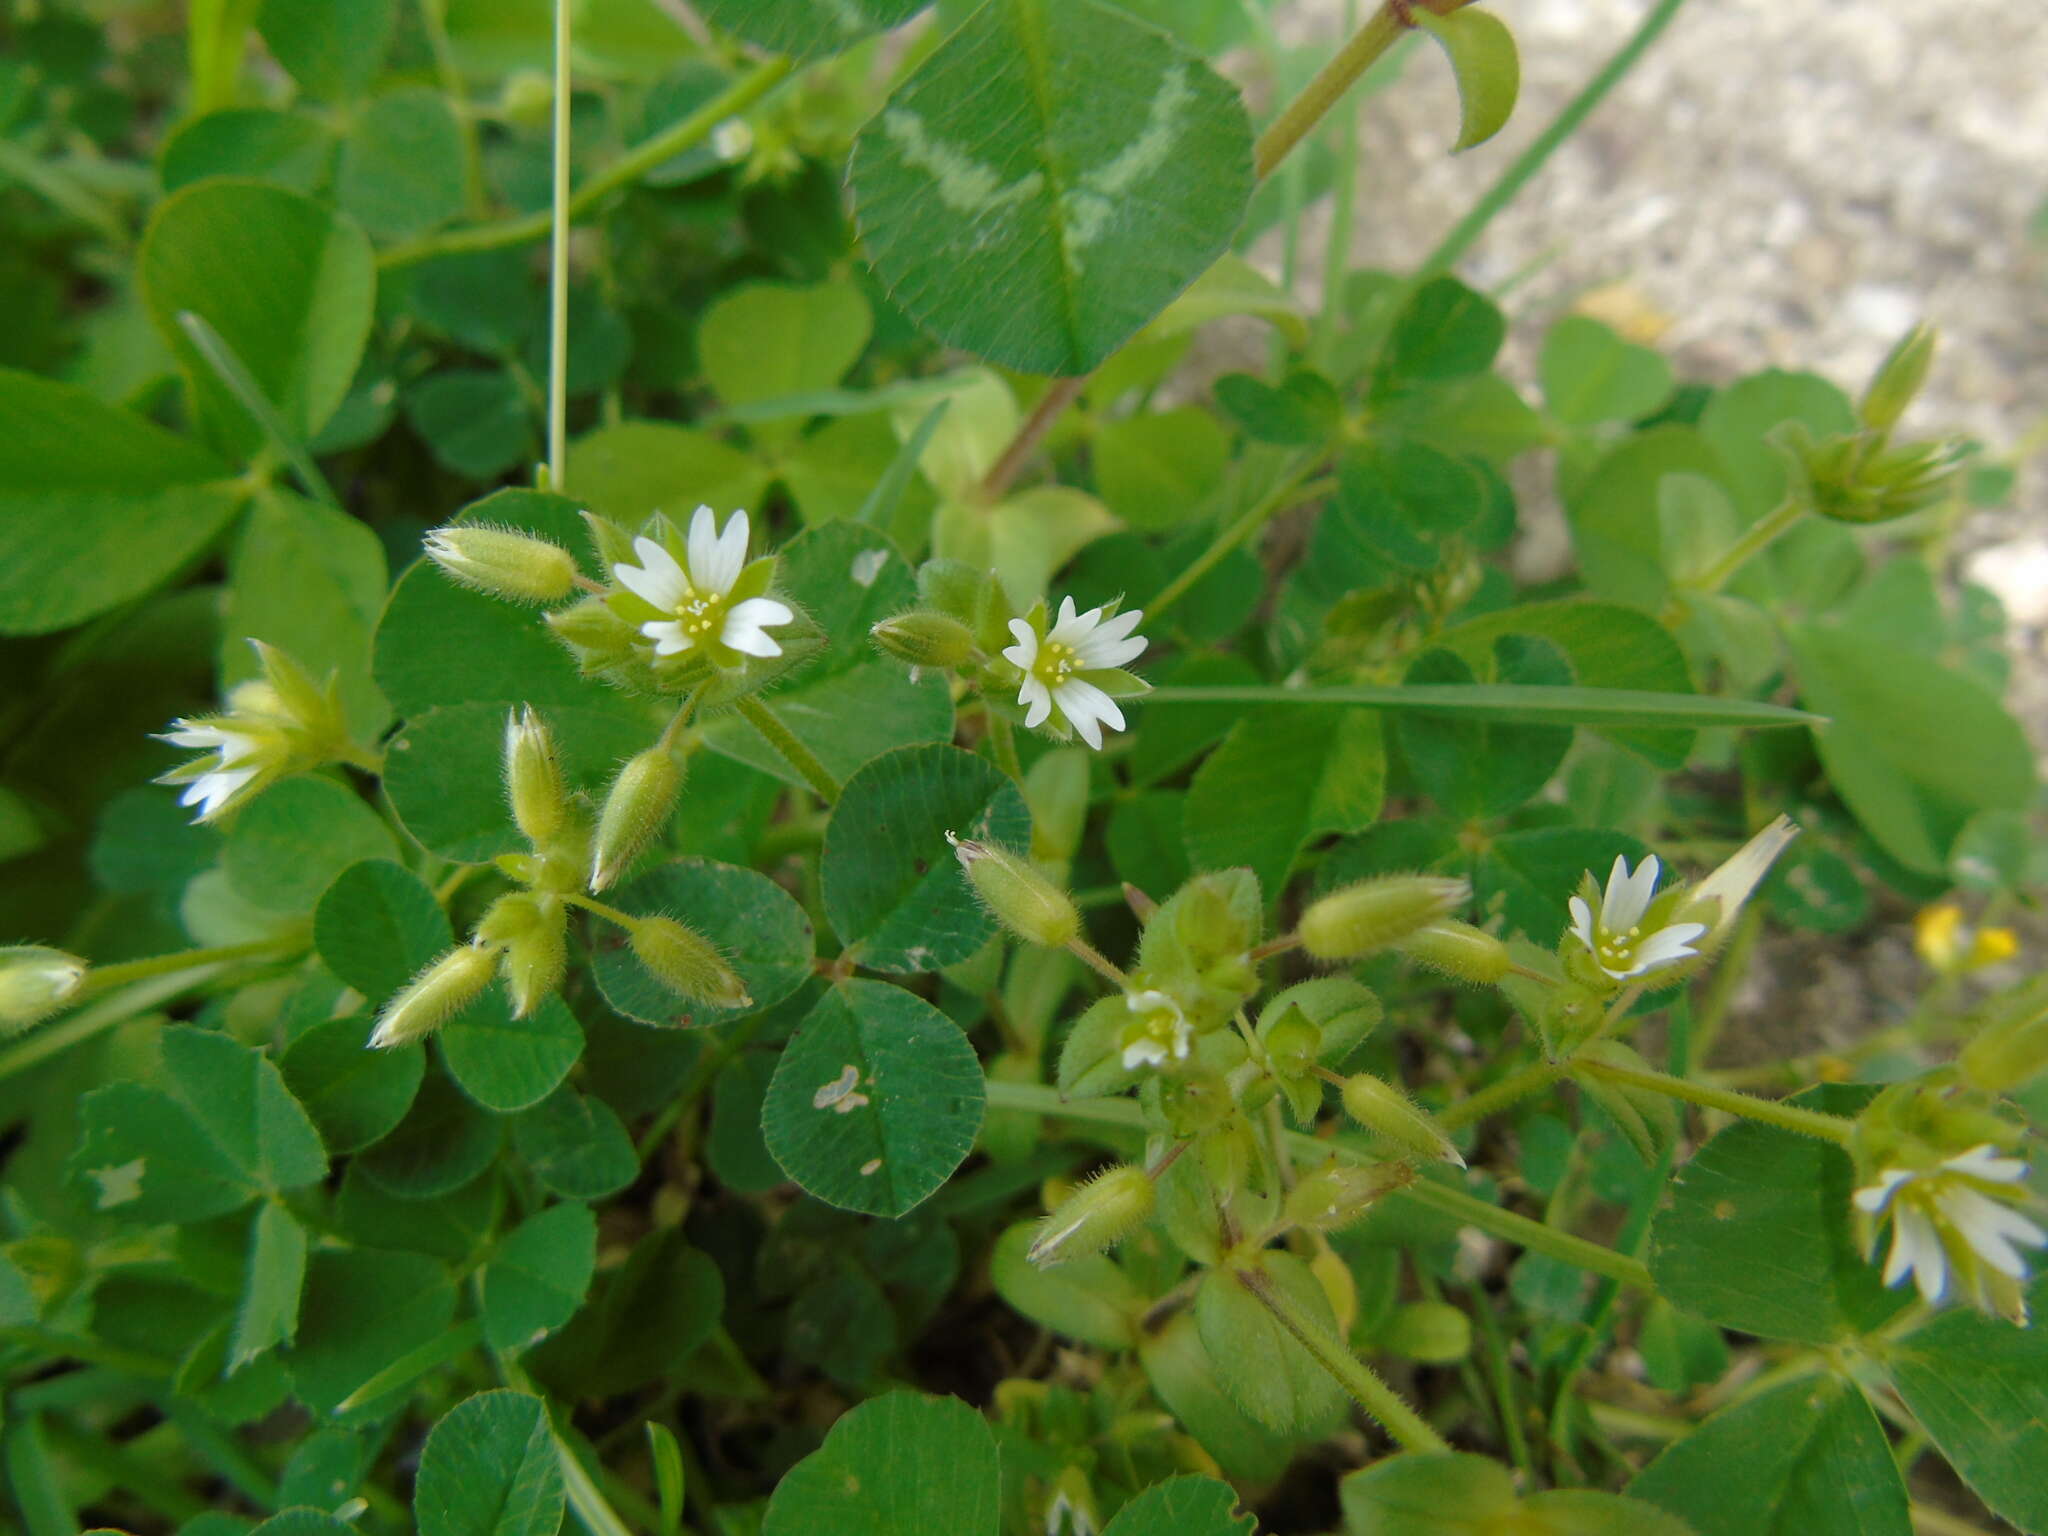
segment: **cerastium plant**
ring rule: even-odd
[[[1946,580],[1946,539],[2011,478],[1983,447],[1910,429],[1934,334],[1916,328],[1855,400],[1814,373],[1681,383],[1656,351],[1584,315],[1548,316],[1531,383],[1497,369],[1507,318],[1455,266],[1681,7],[1666,0],[1413,272],[1357,267],[1358,102],[1417,33],[1457,76],[1460,150],[1488,144],[1515,102],[1519,61],[1503,20],[1457,0],[1391,0],[1310,46],[1264,1],[909,0],[192,5],[175,59],[147,3],[117,24],[51,0],[23,23],[0,136],[0,221],[29,296],[10,352],[68,380],[0,370],[0,850],[12,947],[1,950],[0,1449],[11,1531],[543,1533],[570,1519],[597,1536],[1233,1536],[1269,1532],[1878,1536],[2048,1525],[2048,1349],[2037,1326],[2048,989],[2012,972],[2042,876],[2033,754],[2009,713],[1996,605]],[[1861,935],[1913,912],[1911,992],[1814,1017]],[[1540,468],[1570,528],[1572,574],[1524,591],[1504,557]],[[1299,281],[1310,208],[1330,200],[1322,293]]]

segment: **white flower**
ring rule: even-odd
[[[1100,607],[1078,614],[1071,596],[1061,600],[1057,622],[1043,635],[1026,619],[1012,619],[1008,626],[1018,642],[1001,653],[1024,673],[1017,702],[1027,707],[1026,728],[1042,726],[1055,709],[1091,748],[1101,749],[1103,723],[1121,731],[1126,722],[1113,698],[1084,674],[1119,669],[1145,651],[1147,641],[1133,633],[1143,614],[1136,609],[1105,620]]]
[[[1799,834],[1799,827],[1781,814],[1687,893],[1682,915],[1703,920],[1711,925],[1705,947],[1713,947],[1728,932],[1746,901],[1788,843]]]
[[[179,747],[218,754],[211,765],[192,765],[200,771],[185,786],[179,804],[200,806],[195,821],[206,822],[221,813],[261,774],[275,744],[263,736],[220,723],[179,718],[161,738]]]
[[[687,534],[686,565],[680,564],[660,542],[643,536],[633,542],[641,565],[620,564],[612,572],[630,592],[673,618],[641,623],[641,634],[654,641],[656,656],[669,656],[712,644],[756,658],[780,656],[782,648],[765,630],[792,622],[795,613],[782,602],[758,595],[730,601],[746,563],[750,526],[746,511],[736,511],[720,532],[711,508],[700,505],[694,514]]]
[[[1876,1184],[1855,1191],[1854,1206],[1875,1218],[1890,1213],[1893,1235],[1882,1278],[1886,1286],[1896,1286],[1912,1274],[1923,1299],[1932,1304],[1945,1298],[1958,1271],[1980,1263],[2013,1282],[2024,1282],[2027,1266],[2020,1249],[2048,1246],[2048,1232],[1994,1196],[2014,1197],[2028,1169],[2021,1159],[1997,1156],[1992,1145],[1984,1143],[1926,1170],[1884,1169]]]
[[[1572,916],[1571,932],[1586,948],[1601,971],[1616,981],[1632,979],[1697,954],[1696,941],[1708,932],[1707,925],[1695,921],[1669,924],[1644,935],[1640,928],[1652,900],[1661,867],[1655,856],[1646,857],[1632,874],[1625,857],[1617,856],[1610,872],[1597,916],[1583,897],[1573,896],[1568,903]]]
[[[1191,1051],[1192,1028],[1178,1002],[1168,994],[1158,990],[1148,989],[1126,994],[1126,1006],[1135,1017],[1123,1033],[1122,1066],[1128,1072],[1144,1066],[1162,1066],[1168,1059],[1185,1060]]]
[[[711,145],[714,154],[723,161],[737,161],[751,153],[754,137],[750,126],[741,118],[729,118],[719,124],[712,134]]]

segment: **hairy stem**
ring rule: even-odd
[[[1450,1105],[1436,1116],[1438,1127],[1447,1132],[1475,1123],[1554,1083],[1562,1073],[1562,1068],[1547,1060],[1522,1067],[1469,1096]]]
[[[842,787],[823,764],[759,698],[745,694],[737,700],[737,709],[828,805],[836,804]]]
[[[563,493],[566,450],[566,403],[568,278],[569,262],[572,86],[571,55],[573,5],[570,0],[555,0],[553,68],[549,354],[547,456],[547,489]]]
[[[1788,497],[1774,509],[1749,527],[1721,556],[1714,565],[1694,580],[1683,585],[1679,595],[1704,595],[1716,593],[1750,561],[1798,523],[1807,511],[1807,504],[1797,497]]]
[[[1231,1273],[1322,1366],[1364,1410],[1406,1450],[1420,1452],[1446,1452],[1451,1448],[1425,1419],[1341,1341],[1324,1329],[1318,1321],[1295,1309],[1262,1271],[1241,1267]]]
[[[1633,1069],[1582,1058],[1571,1063],[1573,1072],[1622,1085],[1659,1093],[1669,1097],[1844,1146],[1848,1144],[1855,1124],[1849,1119],[1680,1078],[1659,1072]]]

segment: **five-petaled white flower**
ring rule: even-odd
[[[680,563],[661,542],[644,536],[634,539],[634,550],[641,563],[615,565],[612,573],[630,592],[669,617],[640,624],[640,633],[655,642],[656,657],[716,646],[748,656],[767,658],[781,655],[782,647],[765,630],[792,622],[795,613],[782,602],[758,594],[732,600],[745,569],[750,527],[746,511],[736,511],[720,531],[710,507],[697,507],[688,530],[685,563]]]
[[[1071,596],[1061,600],[1057,621],[1042,635],[1035,624],[1025,619],[1011,619],[1008,627],[1018,642],[1001,653],[1024,673],[1017,702],[1027,707],[1026,728],[1040,727],[1055,710],[1094,749],[1102,748],[1102,724],[1123,730],[1125,719],[1112,697],[1086,674],[1115,671],[1136,658],[1147,648],[1144,638],[1133,633],[1143,614],[1136,609],[1105,620],[1101,607],[1079,614]]]
[[[1973,1277],[1979,1263],[2014,1282],[2024,1282],[2027,1267],[2020,1248],[2048,1246],[2048,1232],[2002,1201],[2017,1195],[2028,1168],[2021,1159],[1998,1156],[1988,1143],[1949,1158],[1930,1169],[1885,1168],[1875,1184],[1855,1191],[1855,1207],[1876,1219],[1890,1213],[1893,1235],[1882,1278],[1887,1286],[1897,1286],[1911,1273],[1923,1298],[1931,1304],[1944,1299],[1958,1273]],[[1985,1288],[1974,1283],[1969,1288],[1982,1294]]]
[[[1121,1060],[1125,1071],[1134,1071],[1143,1066],[1162,1066],[1168,1059],[1185,1060],[1191,1051],[1192,1028],[1178,1002],[1167,993],[1153,988],[1125,994],[1126,1006],[1135,1017],[1123,1032]]]
[[[1696,942],[1708,932],[1707,925],[1697,922],[1676,922],[1643,934],[1642,925],[1653,898],[1660,871],[1658,858],[1648,855],[1632,874],[1624,856],[1616,856],[1596,915],[1584,897],[1572,896],[1568,903],[1572,916],[1571,932],[1585,947],[1601,971],[1617,982],[1639,977],[1697,954]]]
[[[190,750],[216,754],[211,763],[199,762],[180,772],[197,772],[185,785],[179,804],[200,807],[194,820],[205,823],[225,811],[260,775],[276,755],[276,742],[263,734],[242,730],[222,721],[178,718],[160,739]]]

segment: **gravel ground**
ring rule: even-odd
[[[1466,256],[1461,274],[1486,287],[1535,267],[1514,292],[1508,366],[1526,380],[1546,324],[1576,303],[1664,349],[1687,375],[1719,381],[1768,365],[1814,369],[1856,390],[1899,333],[1922,315],[1942,329],[1938,366],[1907,425],[1970,432],[2003,455],[2034,434],[2034,457],[2010,507],[1975,516],[1959,535],[1960,572],[1999,593],[2016,625],[2013,704],[2048,751],[2048,458],[2048,238],[2028,234],[2048,195],[2048,9],[2040,0],[1958,11],[1899,0],[1692,0],[1632,73]],[[1495,0],[1521,43],[1524,87],[1514,120],[1498,139],[1458,158],[1446,155],[1457,115],[1448,70],[1434,48],[1419,49],[1399,83],[1370,102],[1363,115],[1367,180],[1360,193],[1355,261],[1397,268],[1415,262],[1636,26],[1648,0]],[[1291,39],[1336,35],[1344,0],[1298,0],[1281,14]],[[1527,553],[1539,566],[1562,548],[1539,538]]]

